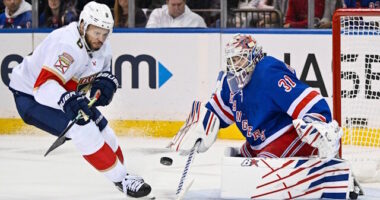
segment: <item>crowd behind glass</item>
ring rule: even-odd
[[[226,24],[226,28],[331,28],[331,21],[334,11],[339,8],[380,8],[379,4],[380,0],[314,0],[314,14],[312,26],[308,25],[308,0],[226,0],[227,11]],[[134,22],[133,27],[142,28],[172,28],[176,27],[215,28],[221,27],[221,0],[137,0],[134,6]],[[58,28],[78,19],[79,14],[83,7],[90,0],[38,0],[38,27],[45,28]],[[0,28],[32,28],[32,0],[0,0]],[[115,27],[122,28],[129,28],[131,20],[128,20],[130,10],[128,6],[129,0],[98,0],[97,2],[106,4],[110,7],[113,13],[115,22]]]

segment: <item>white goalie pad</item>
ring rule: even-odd
[[[301,157],[279,158],[256,158],[232,157],[228,154],[223,157],[222,174],[221,198],[226,199],[314,199],[319,199],[323,198],[334,199],[347,199],[353,183],[350,167],[346,161],[339,159],[323,159],[316,157],[311,158]],[[236,152],[236,150],[227,150],[224,152]]]
[[[208,150],[216,140],[217,134],[219,131],[220,122],[218,117],[211,111],[206,108],[202,103],[198,101],[194,101],[192,107],[191,111],[185,123],[169,144],[168,147],[184,155],[188,154],[196,142],[196,141],[201,140],[201,142],[198,148],[198,152],[204,152]]]

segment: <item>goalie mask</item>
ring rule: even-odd
[[[238,34],[233,36],[232,40],[228,42],[225,49],[225,53],[227,65],[227,80],[230,90],[234,94],[240,91],[247,85],[250,80],[256,64],[258,62],[262,59],[263,55],[261,46],[258,46],[256,41],[249,35],[242,35]]]

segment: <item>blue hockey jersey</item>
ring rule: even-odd
[[[291,129],[293,129],[292,120],[297,118],[301,118],[307,113],[318,113],[327,122],[331,122],[331,112],[326,101],[319,93],[297,78],[294,70],[281,61],[269,56],[265,56],[261,61],[257,63],[249,83],[240,92],[233,95],[230,91],[226,78],[222,80],[222,88],[216,92],[206,105],[206,107],[214,112],[220,119],[221,128],[225,128],[235,122],[241,132],[254,150],[260,150],[273,141]]]
[[[0,28],[31,28],[32,20],[32,15],[31,11],[29,11],[21,14],[14,18],[7,18],[4,12],[0,16]]]
[[[32,22],[32,12],[31,5],[27,2],[22,0],[16,12],[12,13],[12,15],[11,16],[7,7],[5,10],[5,12],[0,14],[0,28],[31,28]]]

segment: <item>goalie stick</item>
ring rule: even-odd
[[[198,152],[198,147],[200,146],[201,140],[202,139],[198,139],[195,143],[193,147],[191,149],[187,159],[186,164],[181,177],[176,193],[176,198],[177,200],[181,200],[192,185],[195,179],[194,178],[190,180],[189,184],[187,184],[185,188],[183,188],[186,177],[188,172],[190,168],[190,166],[194,159],[194,154],[197,149]],[[221,84],[224,73],[224,71],[220,71],[218,74],[217,81],[214,93],[218,91],[218,89],[220,89]],[[170,145],[169,143],[169,145],[168,148]]]
[[[177,194],[177,200],[178,200],[182,199],[184,195],[193,183],[194,179],[190,182],[190,184],[184,189],[186,190],[182,190],[185,180],[191,164],[194,159],[194,154],[196,150],[197,150],[201,142],[201,139],[200,139],[196,141],[194,145],[190,151],[189,155],[188,156],[188,160],[187,158],[186,164],[184,169],[178,186],[177,189],[176,196]]]
[[[45,158],[51,151],[52,151],[60,146],[65,143],[66,139],[66,134],[77,121],[83,117],[87,122],[88,118],[89,117],[83,114],[85,113],[79,112],[77,116],[64,130],[54,142],[49,148],[44,155]],[[94,97],[91,99],[88,105],[90,107],[97,101],[100,96],[101,93],[100,90],[97,90]]]

